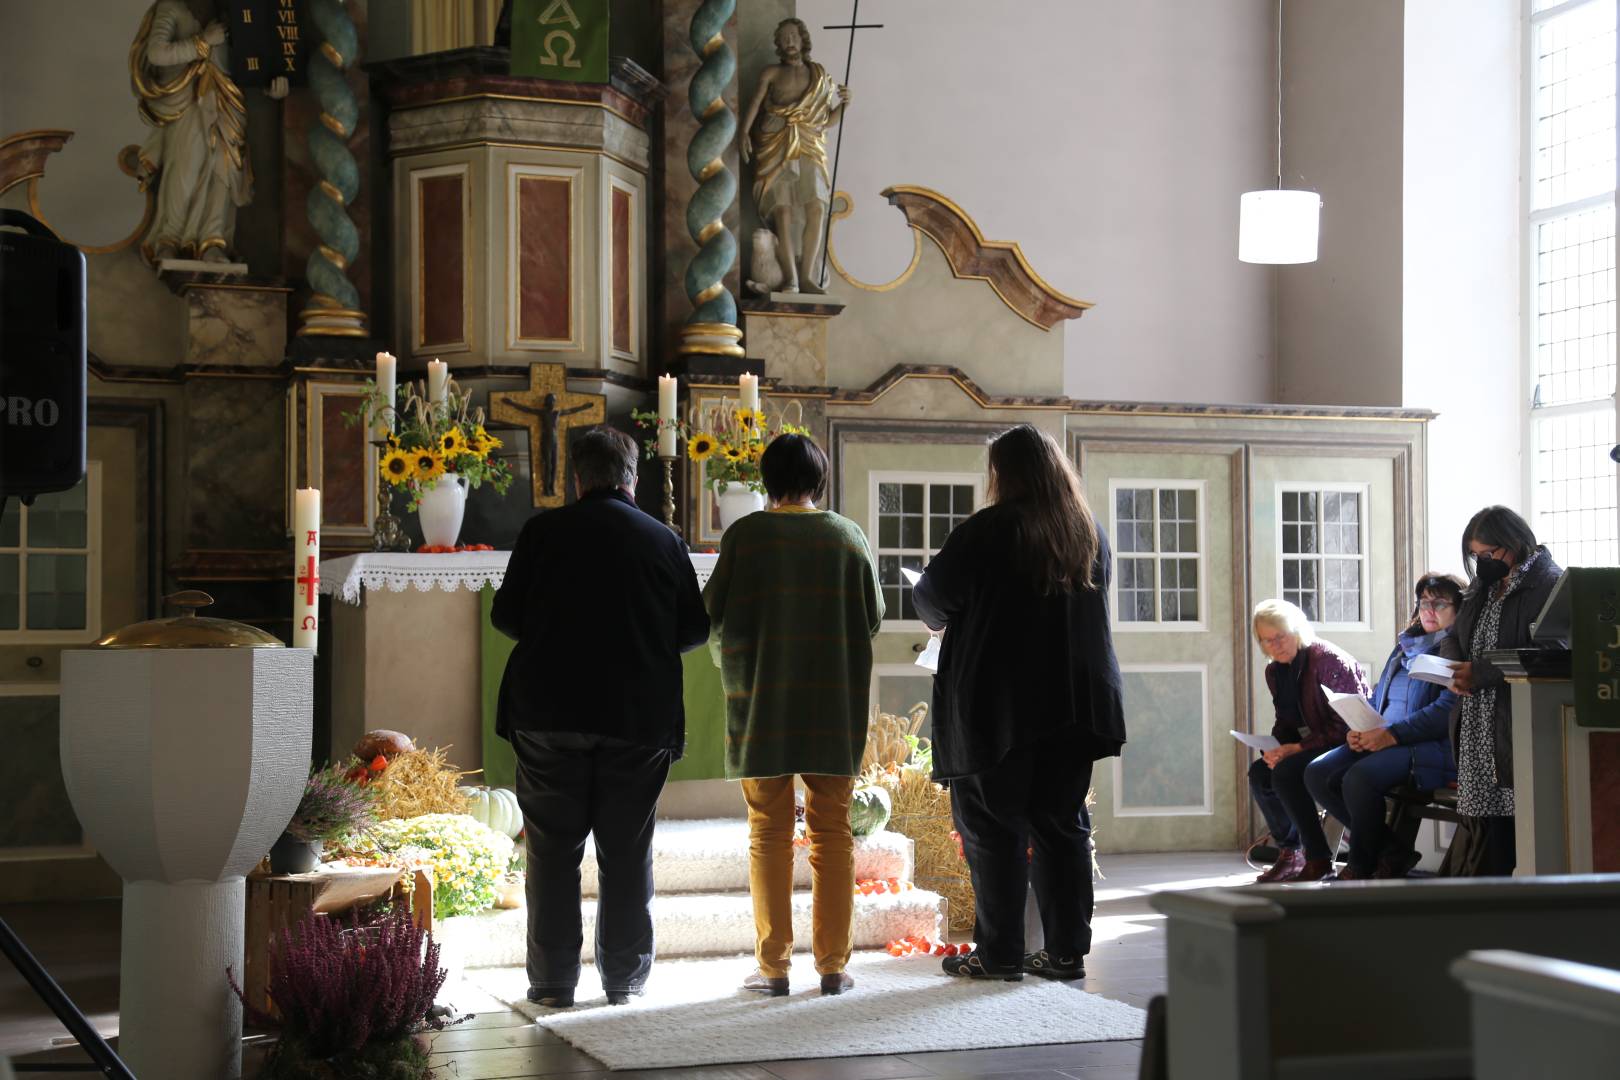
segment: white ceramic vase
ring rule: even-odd
[[[747,485],[733,482],[717,484],[715,496],[721,523],[722,533],[736,521],[749,514],[764,510],[766,505],[765,496],[750,489]]]
[[[430,546],[452,547],[456,545],[463,520],[467,490],[466,481],[456,473],[446,473],[438,478],[434,488],[422,492],[418,501],[418,515],[425,543]]]

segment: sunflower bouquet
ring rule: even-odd
[[[666,430],[672,422],[679,439],[684,440],[690,459],[703,464],[706,483],[717,491],[726,483],[739,483],[758,493],[765,493],[759,462],[769,441],[782,434],[809,434],[803,425],[802,406],[796,401],[791,403],[797,422],[789,422],[786,411],[779,412],[773,420],[763,409],[740,408],[728,401],[709,410],[705,423],[695,425],[679,420],[662,423]],[[653,433],[643,440],[646,458],[656,457],[660,420],[655,412],[633,411],[631,415],[637,426]]]
[[[408,510],[416,511],[422,493],[433,489],[440,478],[448,474],[460,475],[473,490],[487,483],[504,496],[514,479],[508,464],[494,454],[504,443],[486,430],[484,409],[471,405],[471,396],[450,380],[443,403],[429,403],[422,383],[406,384],[396,391],[404,402],[387,402],[373,381],[366,382],[367,396],[359,409],[349,415],[350,422],[377,426],[381,417],[392,414],[396,420],[395,430],[387,435],[379,466],[381,478],[396,488],[405,488],[409,495]]]

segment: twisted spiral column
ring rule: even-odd
[[[306,215],[320,242],[307,260],[306,277],[314,293],[301,315],[300,335],[365,337],[365,317],[357,290],[346,274],[359,252],[359,234],[346,209],[359,193],[359,169],[347,144],[358,123],[359,104],[344,75],[358,54],[357,32],[342,0],[307,0],[307,10],[322,41],[309,66],[309,83],[321,110],[317,121],[311,125],[307,138],[310,156],[319,180],[307,197]]]
[[[687,205],[686,227],[700,249],[687,266],[683,284],[694,309],[683,328],[679,352],[743,357],[736,301],[722,281],[737,259],[737,241],[721,220],[737,196],[737,180],[722,158],[734,140],[737,118],[724,101],[724,92],[736,74],[736,59],[723,37],[724,27],[735,11],[736,0],[704,0],[692,16],[689,32],[690,46],[703,58],[689,85],[690,110],[701,123],[687,150],[688,170],[699,185]]]

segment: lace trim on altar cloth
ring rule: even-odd
[[[481,591],[486,585],[497,588],[503,583],[509,551],[472,555],[391,555],[365,554],[332,561],[322,566],[320,591],[351,604],[360,604],[363,590],[382,590],[400,593],[412,587],[421,592],[430,592],[437,588],[449,593],[462,589],[473,592]]]

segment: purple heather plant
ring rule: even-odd
[[[412,1037],[425,1030],[441,1030],[453,1022],[434,1009],[434,1001],[448,974],[439,964],[440,947],[402,911],[367,924],[312,914],[296,926],[279,932],[272,943],[268,992],[280,1016],[267,1015],[246,1000],[235,979],[228,974],[232,988],[243,999],[247,1020],[256,1025],[279,1030],[280,1040],[271,1060],[288,1055],[339,1066],[335,1075],[348,1076],[343,1063],[375,1059],[380,1048],[396,1048],[404,1057],[426,1059]]]
[[[299,805],[285,831],[296,838],[307,842],[326,841],[359,832],[374,819],[375,790],[354,783],[346,779],[342,765],[330,765],[323,768],[312,769]]]

